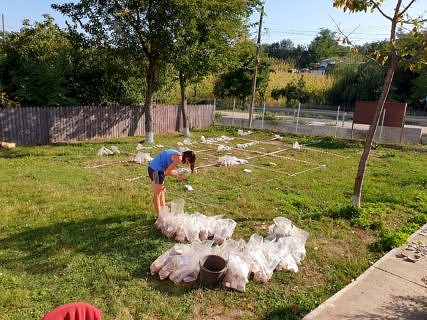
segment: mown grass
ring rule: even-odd
[[[410,230],[422,223],[427,216],[427,193],[426,150],[394,149],[380,145],[372,152],[364,185],[363,208],[356,212],[349,209],[354,177],[361,150],[360,142],[321,138],[286,137],[283,141],[268,141],[273,135],[268,132],[257,132],[244,138],[237,136],[235,129],[214,127],[193,133],[193,139],[198,141],[202,135],[206,137],[231,136],[236,138],[229,145],[256,140],[264,142],[243,150],[232,150],[233,155],[240,157],[256,156],[269,151],[283,150],[278,156],[258,157],[249,160],[252,173],[243,173],[243,166],[200,168],[188,181],[194,188],[194,192],[185,192],[182,181],[167,179],[167,201],[184,197],[187,212],[197,211],[209,215],[221,214],[238,222],[233,238],[247,238],[254,233],[262,233],[256,226],[262,223],[271,224],[274,217],[285,216],[311,234],[306,244],[307,256],[297,274],[276,272],[267,284],[248,283],[246,294],[220,289],[202,289],[198,284],[177,286],[149,274],[149,264],[175,243],[161,235],[154,227],[155,216],[151,201],[151,187],[146,174],[146,166],[117,160],[131,160],[136,152],[137,137],[104,141],[18,148],[12,151],[0,150],[0,206],[2,213],[0,231],[0,319],[38,319],[52,308],[67,302],[83,300],[95,305],[103,311],[104,319],[299,319],[360,274],[383,253],[385,246],[378,245],[387,235]],[[197,144],[194,148],[198,153],[198,166],[215,163],[219,155],[215,146]],[[183,138],[178,134],[156,135],[156,144],[174,148]],[[95,156],[101,145],[116,145],[123,152],[119,155],[102,158]],[[307,146],[298,151],[290,148],[295,139]],[[132,182],[125,179],[142,177]],[[161,149],[153,149],[152,156]],[[105,163],[102,167],[90,168]]]

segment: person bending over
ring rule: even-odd
[[[168,149],[161,152],[151,161],[148,167],[148,174],[152,182],[153,194],[153,204],[158,216],[162,207],[165,206],[165,196],[166,188],[164,184],[165,176],[171,176],[180,179],[185,179],[186,175],[175,172],[174,170],[180,163],[189,165],[192,173],[193,173],[196,159],[195,153],[191,150],[182,152],[172,149]]]

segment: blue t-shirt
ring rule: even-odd
[[[181,155],[181,152],[178,151],[173,149],[169,149],[161,152],[151,161],[149,167],[157,171],[165,171],[173,161],[172,156],[173,154],[177,154]]]

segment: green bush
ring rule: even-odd
[[[401,231],[394,231],[388,230],[382,234],[379,238],[378,242],[377,243],[377,249],[380,251],[388,251],[392,249],[401,245],[406,242],[408,237],[410,235]]]
[[[361,216],[362,210],[361,208],[350,205],[347,206],[342,208],[332,213],[332,218],[337,219],[341,218],[343,219],[350,220],[355,218],[359,218]]]
[[[425,214],[418,214],[414,216],[407,221],[410,223],[415,223],[420,227],[427,223],[427,213],[423,213]]]

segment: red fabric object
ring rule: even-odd
[[[62,305],[54,309],[45,315],[41,320],[102,320],[102,314],[100,310],[91,305],[87,303],[81,302],[77,302],[73,303],[70,303]]]

